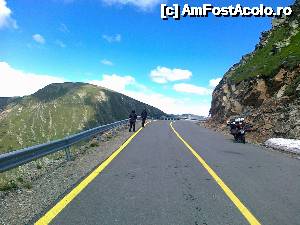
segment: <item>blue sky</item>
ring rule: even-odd
[[[219,78],[245,54],[251,52],[259,40],[260,33],[271,28],[271,18],[218,18],[211,16],[207,18],[185,18],[179,21],[170,20],[166,21],[160,19],[160,0],[135,1],[131,0],[23,0],[0,0],[0,96],[9,96],[30,94],[51,82],[80,81],[96,84],[118,91],[145,102],[158,107],[169,113],[191,113],[203,115],[207,115],[210,106],[211,96],[211,91]],[[246,6],[255,6],[262,3],[271,7],[292,5],[293,0],[243,0],[237,1],[221,0],[215,1],[209,0],[188,1],[189,5],[198,6],[203,3],[214,3],[221,7],[239,3]],[[168,6],[173,3],[183,4],[183,1],[173,1],[167,1]]]

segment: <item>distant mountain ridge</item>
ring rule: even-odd
[[[18,149],[57,139],[97,126],[128,118],[129,114],[133,108],[140,114],[145,107],[148,111],[150,117],[159,117],[166,114],[158,109],[119,93],[103,88],[94,85],[82,83],[63,83],[61,84],[51,84],[31,95],[23,97],[13,98],[0,98],[0,128],[0,153]]]
[[[16,98],[13,97],[0,97],[0,112],[4,110],[7,105],[13,100]]]

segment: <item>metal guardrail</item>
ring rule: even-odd
[[[98,127],[84,131],[80,133],[69,136],[62,139],[26,148],[3,154],[0,155],[0,173],[22,165],[50,154],[66,149],[66,154],[68,161],[70,158],[69,147],[79,142],[87,139],[92,137],[96,135],[110,130],[116,127],[126,124],[130,120],[124,120],[109,124]]]

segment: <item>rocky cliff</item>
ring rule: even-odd
[[[224,131],[228,119],[235,116],[244,116],[246,120],[254,125],[252,136],[257,142],[261,142],[270,137],[300,138],[300,31],[300,1],[297,0],[293,6],[293,15],[287,18],[278,18],[273,20],[273,25],[271,31],[263,32],[259,43],[253,52],[242,57],[241,61],[230,68],[214,91],[210,112],[211,116],[208,125]]]

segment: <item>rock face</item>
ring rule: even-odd
[[[225,129],[226,121],[230,118],[236,116],[244,116],[248,122],[252,123],[254,126],[252,135],[256,137],[256,141],[261,142],[270,137],[300,138],[300,34],[299,30],[300,16],[300,1],[297,1],[293,6],[294,13],[291,17],[274,20],[272,30],[263,33],[259,44],[256,46],[255,51],[243,57],[239,63],[230,68],[214,91],[210,112],[211,117],[208,124],[219,129]]]
[[[109,123],[127,118],[132,109],[136,109],[137,113],[141,113],[144,108],[147,108],[149,116],[159,117],[165,114],[158,109],[116,92],[93,85],[82,83],[64,83],[62,84],[51,84],[44,88],[29,96],[14,98],[0,98],[0,128],[0,153],[6,152],[62,138],[69,135],[97,126]]]

